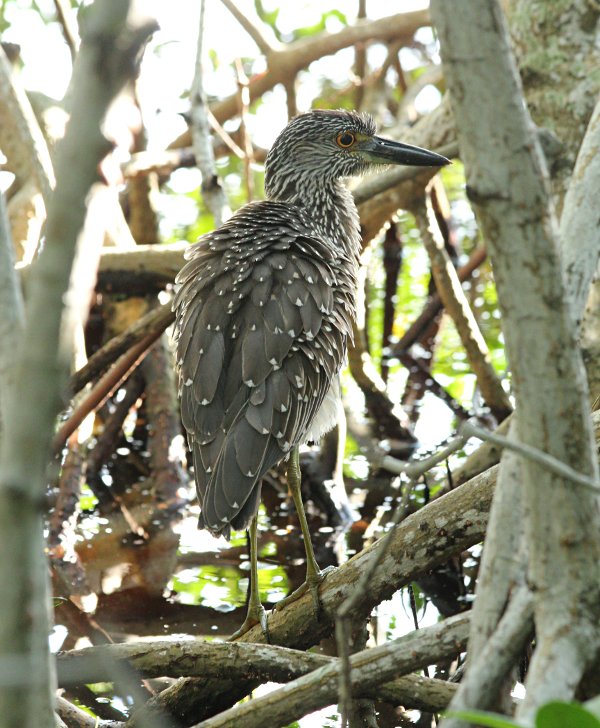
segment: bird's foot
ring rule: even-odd
[[[233,633],[226,641],[235,641],[246,633],[255,626],[260,624],[266,643],[271,644],[270,636],[268,626],[268,615],[262,604],[249,606],[246,618],[240,628]]]
[[[275,610],[280,610],[301,597],[308,591],[310,591],[315,609],[318,618],[322,610],[322,605],[319,594],[319,589],[320,585],[324,580],[327,575],[337,568],[333,566],[329,566],[324,569],[311,573],[307,573],[306,581],[292,593],[278,602],[275,606]]]

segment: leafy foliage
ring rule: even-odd
[[[540,707],[535,716],[535,728],[600,728],[600,721],[597,716],[580,704],[557,701],[552,701]],[[528,724],[516,722],[498,714],[482,711],[457,711],[447,713],[449,717],[454,717],[475,722],[479,726],[487,728],[529,728]]]

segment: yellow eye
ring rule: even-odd
[[[336,138],[336,143],[342,148],[346,149],[352,146],[356,142],[356,138],[354,133],[348,131],[344,131],[339,134]]]

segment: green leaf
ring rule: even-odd
[[[568,703],[557,701],[552,701],[541,707],[536,714],[535,723],[535,728],[600,728],[600,720],[582,706],[575,703]],[[481,711],[457,711],[444,714],[449,717],[454,717],[474,722],[486,728],[524,728],[523,724],[515,722],[510,719],[498,714]]]
[[[293,39],[296,40],[300,38],[314,36],[327,30],[327,21],[332,18],[337,19],[342,26],[347,26],[348,22],[346,16],[341,11],[333,9],[322,14],[321,19],[313,25],[297,28],[293,31]]]
[[[82,491],[79,500],[79,506],[82,511],[91,511],[95,508],[98,503],[98,499],[97,498],[87,484],[85,484],[82,489]]]
[[[263,5],[262,0],[255,0],[255,9],[258,16],[264,23],[270,26],[278,40],[282,41],[282,37],[277,25],[277,20],[280,10],[279,8],[276,8],[272,11],[267,11]]]
[[[591,713],[579,704],[554,701],[541,706],[536,715],[535,724],[536,728],[600,728],[600,721]]]
[[[480,726],[487,728],[527,728],[523,724],[515,722],[508,718],[499,714],[483,711],[472,710],[474,711],[454,711],[443,714],[446,717],[453,717],[473,722]]]

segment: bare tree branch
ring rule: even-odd
[[[76,18],[74,11],[70,4],[64,0],[54,0],[57,16],[61,25],[66,43],[67,43],[71,57],[74,60],[78,52],[80,41]]]
[[[47,569],[44,557],[41,512],[46,482],[45,474],[54,422],[59,408],[61,390],[70,357],[71,342],[61,340],[60,329],[77,240],[84,221],[86,196],[97,175],[97,165],[108,147],[100,129],[100,123],[112,99],[128,78],[132,77],[140,48],[155,26],[138,20],[126,25],[129,3],[112,0],[96,4],[76,67],[72,101],[74,111],[57,159],[57,184],[48,213],[45,247],[36,264],[32,278],[27,321],[21,346],[17,350],[14,365],[19,378],[6,401],[6,415],[12,424],[3,435],[0,453],[0,548],[2,552],[3,579],[15,582],[3,602],[3,617],[0,627],[0,652],[28,660],[31,667],[31,682],[9,690],[0,689],[0,725],[5,728],[27,725],[32,720],[42,728],[55,728],[52,700],[53,674],[48,654],[49,612]],[[14,580],[15,573],[21,573],[21,579]]]
[[[350,677],[354,690],[365,691],[388,680],[396,675],[405,673],[427,665],[434,661],[451,658],[464,649],[468,632],[469,619],[467,615],[456,615],[432,627],[427,627],[400,638],[350,656]],[[299,678],[276,691],[242,704],[198,724],[195,728],[225,728],[232,725],[243,725],[247,728],[258,728],[265,725],[285,725],[311,711],[335,702],[340,669],[339,660]]]
[[[597,192],[600,188],[600,101],[598,101],[582,143],[564,202],[560,225],[560,237],[563,254],[563,263],[566,272],[568,289],[572,298],[573,312],[578,328],[582,317],[591,282],[596,270],[600,253],[600,219],[598,215]]]
[[[112,662],[125,661],[144,678],[163,677],[223,677],[278,682],[286,682],[338,661],[334,657],[275,646],[244,643],[225,643],[171,640],[162,640],[86,648],[60,654],[57,658],[58,684],[67,688],[72,685],[109,681],[113,678]],[[417,709],[433,711],[444,709],[456,690],[456,685],[438,680],[434,680],[411,674],[398,678],[367,691],[358,690],[358,694],[370,695],[375,698]]]
[[[17,80],[4,51],[0,47],[0,97],[2,101],[0,108],[0,145],[10,164],[11,171],[15,174],[20,187],[32,176],[43,197],[47,210],[55,180],[52,164],[46,143],[27,97]]]
[[[202,174],[202,182],[201,189],[204,201],[213,215],[215,227],[219,227],[231,213],[224,190],[217,175],[216,170],[208,117],[208,106],[203,86],[204,48],[204,22],[205,0],[201,0],[199,22],[195,73],[191,91],[191,121],[192,143],[197,164]]]
[[[9,390],[14,384],[14,370],[11,377],[11,372],[14,353],[18,345],[24,324],[24,303],[20,283],[16,275],[14,267],[14,251],[3,193],[0,190],[0,309],[3,313],[0,319],[0,438],[5,417],[3,410]]]
[[[58,714],[68,728],[114,728],[116,724],[112,721],[99,720],[67,700],[63,697],[57,697],[57,710]]]
[[[413,579],[419,573],[447,560],[450,555],[461,551],[482,539],[487,525],[487,515],[498,468],[493,468],[409,516],[393,530],[393,536],[367,591],[359,593],[354,614],[357,620],[366,619],[375,605],[388,598],[399,588]],[[310,593],[269,615],[269,632],[271,643],[301,649],[315,644],[333,632],[334,618],[339,604],[356,592],[356,585],[384,547],[381,539],[327,576],[320,588],[321,609],[319,615],[315,613]],[[188,725],[211,714],[216,709],[223,709],[246,694],[249,688],[238,680],[222,681],[188,679],[179,681],[158,696],[128,721],[128,728],[142,726],[147,710],[171,713]],[[265,638],[259,626],[251,630],[241,638],[243,642],[264,643]]]
[[[528,445],[507,438],[477,426],[472,422],[466,422],[461,426],[460,430],[463,435],[476,437],[483,440],[487,440],[503,448],[508,448],[537,463],[548,470],[569,480],[578,485],[600,494],[600,483],[592,478],[584,475],[556,458]]]
[[[69,436],[74,432],[88,415],[100,406],[107,396],[118,388],[131,372],[146,356],[150,348],[162,334],[162,330],[156,328],[130,347],[90,390],[78,403],[76,407],[69,417],[60,427],[54,437],[52,447],[54,453],[59,453]]]
[[[492,365],[488,348],[462,288],[456,271],[444,246],[444,242],[437,224],[429,196],[423,206],[418,206],[414,212],[421,238],[430,258],[432,274],[436,284],[437,291],[447,313],[451,316],[464,348],[471,368],[475,374],[484,399],[497,419],[502,420],[513,410],[510,401]]]
[[[111,339],[100,349],[91,356],[86,365],[79,370],[73,375],[69,384],[69,391],[75,393],[79,391],[95,377],[109,366],[119,357],[142,341],[146,340],[146,348],[151,345],[174,320],[174,315],[171,309],[171,304],[167,303],[148,312],[127,330]]]
[[[524,584],[518,588],[494,632],[486,643],[484,649],[471,661],[469,669],[461,682],[461,688],[451,703],[450,712],[463,710],[476,705],[481,709],[491,709],[494,705],[501,685],[520,658],[526,640],[531,638],[533,631],[533,598],[528,588]],[[445,728],[466,728],[464,721],[450,717],[444,723]]]
[[[268,58],[274,49],[264,36],[259,28],[256,27],[248,18],[246,14],[242,12],[232,0],[220,0],[254,41],[261,52]]]
[[[441,300],[439,294],[435,293],[430,298],[420,315],[413,322],[400,339],[392,348],[391,358],[400,357],[403,353],[408,351],[413,344],[416,343],[431,324],[439,312],[443,310],[443,305]],[[487,258],[487,253],[484,246],[479,246],[473,252],[465,265],[457,269],[458,278],[460,282],[470,279],[473,273],[483,262]]]
[[[354,45],[359,42],[396,40],[400,38],[407,40],[411,38],[418,28],[429,24],[429,14],[426,9],[412,12],[402,13],[372,21],[360,21],[335,33],[323,33],[298,40],[272,52],[268,58],[269,68],[267,72],[254,77],[249,81],[250,103],[280,83],[284,84],[317,59]],[[220,123],[236,116],[238,112],[238,101],[237,94],[233,94],[227,98],[212,105],[211,111]],[[171,147],[189,146],[191,140],[189,130],[172,143]]]

